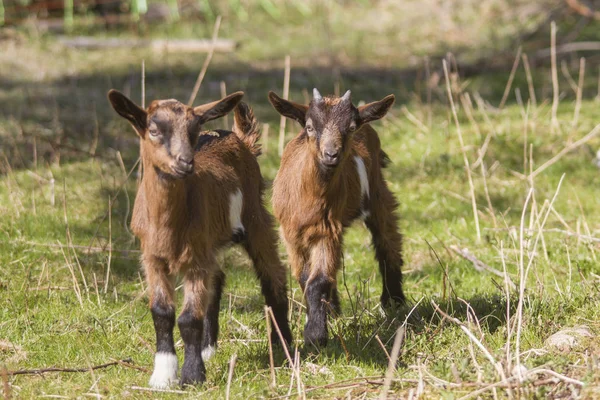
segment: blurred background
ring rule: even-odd
[[[146,63],[146,99],[173,97],[186,101],[209,51],[216,20],[220,18],[214,55],[198,96],[198,101],[217,98],[224,93],[239,90],[247,91],[246,100],[254,105],[261,120],[275,122],[278,118],[265,101],[267,90],[283,91],[285,60],[289,55],[291,71],[289,97],[297,101],[308,101],[309,90],[316,85],[324,94],[352,88],[354,100],[372,100],[394,92],[401,102],[447,103],[441,59],[448,59],[455,92],[474,91],[493,104],[518,101],[511,86],[506,94],[506,84],[515,60],[520,63],[513,78],[515,87],[527,87],[525,63],[531,73],[531,90],[518,92],[522,102],[553,96],[550,67],[550,21],[557,23],[558,80],[576,88],[580,57],[587,57],[587,75],[582,87],[583,97],[598,96],[598,63],[600,52],[600,0],[405,0],[158,0],[0,0],[0,114],[8,121],[0,122],[0,129],[29,135],[54,136],[42,153],[51,158],[56,146],[86,137],[96,145],[109,144],[127,153],[127,146],[120,148],[104,95],[112,86],[141,101],[141,63]],[[577,90],[561,92],[562,97],[575,97]],[[11,163],[21,163],[9,154]],[[0,145],[7,137],[0,135]]]

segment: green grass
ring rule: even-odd
[[[344,273],[340,275],[343,316],[331,323],[331,342],[321,353],[309,354],[301,346],[304,313],[299,286],[290,278],[291,322],[301,358],[300,375],[307,398],[378,397],[388,360],[374,337],[376,333],[390,353],[396,329],[403,324],[413,307],[392,388],[395,395],[405,397],[422,389],[424,397],[455,399],[503,379],[460,327],[437,312],[432,304],[466,324],[510,377],[512,373],[506,362],[507,329],[511,328],[511,365],[515,364],[516,329],[521,329],[521,361],[527,369],[543,367],[585,383],[583,388],[559,381],[538,385],[548,375],[540,375],[518,388],[521,397],[600,396],[600,321],[600,305],[597,233],[600,226],[600,171],[592,162],[600,141],[597,137],[563,157],[534,179],[536,212],[532,213],[532,202],[523,210],[530,184],[515,173],[523,173],[524,111],[512,101],[503,111],[490,107],[473,111],[475,123],[470,122],[462,107],[458,114],[469,160],[473,164],[487,134],[493,134],[485,158],[487,188],[492,206],[489,210],[480,168],[472,170],[482,240],[477,239],[468,184],[456,130],[444,98],[444,85],[437,87],[431,107],[413,93],[398,98],[426,128],[418,128],[396,107],[376,128],[392,163],[384,174],[400,203],[405,260],[405,289],[410,305],[385,316],[379,308],[380,282],[368,231],[358,223],[345,236]],[[109,87],[129,88],[134,98],[139,97],[139,62],[146,58],[148,98],[175,97],[186,100],[200,62],[175,55],[168,60],[142,51],[81,53],[58,49],[50,42],[8,49],[0,59],[2,106],[0,124],[0,366],[10,371],[50,367],[86,368],[115,360],[130,359],[145,371],[121,365],[83,373],[52,373],[4,378],[16,399],[55,395],[74,397],[94,395],[117,398],[225,397],[229,358],[238,355],[230,394],[234,398],[296,396],[297,387],[280,348],[275,353],[277,386],[270,388],[268,348],[262,297],[246,256],[234,246],[220,257],[228,278],[222,304],[219,351],[207,365],[207,383],[182,395],[145,392],[131,387],[147,385],[153,358],[154,334],[139,263],[138,244],[127,229],[136,188],[134,176],[122,184],[138,153],[132,130],[110,110],[104,96]],[[232,65],[232,58],[215,58],[196,103],[218,97],[218,82],[225,79],[229,91],[243,89],[262,122],[271,123],[269,153],[260,157],[263,174],[269,183],[277,172],[276,137],[278,116],[266,103],[266,90],[281,87],[282,73]],[[571,90],[561,81],[565,96],[558,110],[561,132],[551,133],[550,104],[542,104],[527,115],[527,145],[532,145],[533,170],[596,126],[598,105],[589,85],[577,127],[571,125],[574,109]],[[502,278],[476,270],[470,262],[456,255],[450,247],[464,248],[495,270],[502,271],[504,258],[509,278],[519,286],[519,235],[522,214],[525,222],[525,264],[534,257],[526,283],[521,326],[516,325],[518,291],[511,290],[507,299]],[[342,88],[352,88],[354,100],[376,100],[406,83],[393,70],[342,74]],[[578,325],[587,325],[594,336],[567,353],[546,347],[545,340],[559,329]],[[292,71],[292,96],[300,101],[302,89],[316,84],[330,92],[334,83],[325,72],[302,69]],[[507,76],[478,77],[467,88],[496,104]],[[564,173],[564,178],[534,256],[531,251],[544,214]],[[39,75],[34,61],[56,57]],[[98,142],[95,158],[86,154],[97,132]],[[539,68],[535,82],[546,83],[550,74]],[[46,143],[60,137],[64,147],[59,151]],[[525,95],[528,86],[519,78],[514,83]],[[319,386],[351,379],[354,385]],[[182,346],[176,329],[177,348],[181,357]],[[123,156],[126,172],[120,165],[117,150]],[[497,388],[498,397],[508,396],[505,389]],[[505,318],[509,299],[510,322]],[[110,277],[105,280],[110,259]]]

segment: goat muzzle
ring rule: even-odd
[[[171,168],[173,172],[173,175],[177,178],[183,178],[189,175],[193,172],[193,159],[192,162],[185,162],[181,160],[177,160],[179,161],[172,163]]]
[[[322,163],[325,167],[332,168],[338,165],[340,161],[341,157],[341,153],[339,150],[335,150],[331,149],[332,150],[326,150],[323,152],[322,159]]]

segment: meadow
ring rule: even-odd
[[[429,81],[422,67],[410,75],[384,65],[329,70],[292,59],[290,98],[302,102],[304,91],[316,86],[324,93],[352,88],[354,101],[374,101],[392,92],[399,95],[394,109],[375,127],[392,162],[384,174],[398,200],[404,243],[404,289],[409,300],[406,306],[384,314],[379,305],[380,281],[368,230],[357,223],[346,234],[343,269],[339,276],[343,315],[330,323],[330,344],[320,352],[308,352],[301,346],[305,312],[299,285],[289,276],[290,319],[299,361],[291,367],[283,350],[275,348],[273,369],[270,364],[264,303],[246,255],[234,246],[220,256],[227,278],[221,311],[221,331],[217,355],[207,363],[207,381],[202,387],[162,392],[147,389],[154,352],[154,333],[139,262],[139,246],[128,227],[136,186],[137,139],[132,129],[110,109],[105,93],[114,86],[135,98],[141,98],[141,60],[145,60],[145,100],[174,97],[186,101],[204,56],[152,53],[144,49],[79,52],[62,48],[49,38],[2,41],[0,55],[0,315],[0,378],[4,398],[193,398],[376,398],[387,394],[391,398],[600,398],[600,269],[598,265],[600,234],[600,172],[596,152],[599,146],[597,67],[588,65],[585,79],[578,80],[579,59],[565,64],[553,87],[551,68],[534,68],[529,77],[521,62],[512,80],[507,72],[460,79],[451,62],[446,74],[441,62],[432,64]],[[250,63],[251,55],[215,55],[195,104],[220,97],[220,82],[226,82],[227,91],[244,90],[260,121],[271,126],[259,162],[269,187],[278,169],[277,136],[279,117],[266,101],[267,90],[282,90],[283,72],[280,64]],[[557,347],[548,340],[555,332],[577,328],[572,340]],[[82,369],[77,372],[28,373],[50,367]],[[288,120],[288,141],[300,128]],[[181,358],[183,346],[176,328],[176,346]],[[500,101],[510,79],[505,102]],[[210,126],[224,127],[222,119]]]

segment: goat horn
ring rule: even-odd
[[[313,97],[314,101],[319,102],[323,100],[322,96],[319,91],[315,88],[313,90]]]
[[[351,91],[349,90],[348,89],[342,97],[341,100],[344,101],[350,101],[351,97]]]

